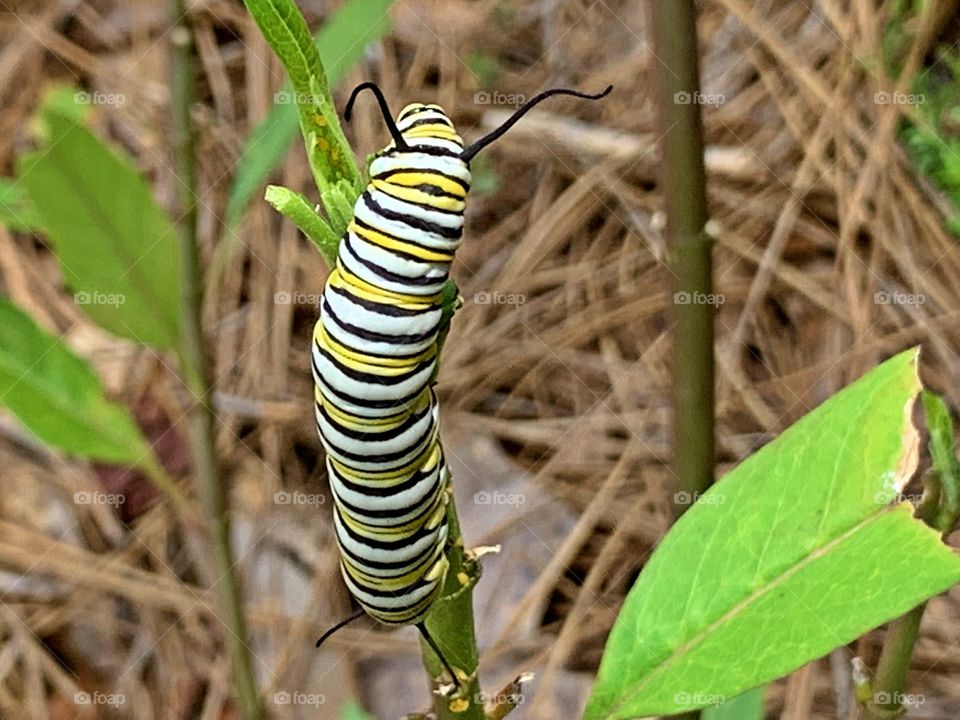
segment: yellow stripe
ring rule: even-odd
[[[366,538],[393,541],[411,536],[424,527],[431,529],[436,528],[445,515],[446,507],[442,484],[438,482],[437,488],[433,496],[429,498],[429,506],[430,510],[425,517],[417,517],[401,525],[386,527],[367,525],[351,515],[349,510],[338,503],[341,517],[356,534]]]
[[[318,322],[315,327],[314,340],[320,347],[330,350],[338,359],[347,358],[367,365],[398,368],[405,367],[411,368],[427,359],[436,353],[436,345],[431,345],[428,349],[417,355],[406,358],[394,358],[366,354],[357,352],[346,347],[339,343],[328,334],[322,323]]]
[[[426,170],[422,171],[410,169],[391,172],[385,181],[392,184],[404,186],[433,185],[438,186],[446,193],[460,197],[466,197],[466,191],[463,186],[447,177]]]
[[[411,414],[422,411],[430,399],[429,391],[425,390],[409,408],[385,418],[368,418],[352,415],[340,409],[323,395],[319,387],[315,387],[315,399],[338,425],[357,431],[388,432],[403,424]]]
[[[340,263],[334,271],[343,279],[346,284],[351,286],[351,292],[354,287],[378,297],[397,300],[401,303],[435,304],[441,301],[443,293],[436,293],[432,295],[420,296],[393,292],[385,289],[379,288],[365,281],[352,273]]]
[[[357,287],[346,276],[350,273],[342,268],[336,268],[328,278],[328,285],[344,290],[361,299],[381,304],[395,306],[403,309],[419,312],[437,309],[433,306],[437,303],[429,299],[433,297],[440,298],[439,294],[435,296],[417,296],[405,295],[380,289],[355,276],[349,275],[357,281]],[[406,300],[398,302],[394,298],[411,298],[410,302]]]
[[[412,255],[427,262],[452,262],[454,256],[453,253],[445,253],[428,249],[396,239],[377,231],[364,228],[352,222],[349,229],[359,236],[375,245],[388,249],[392,249]]]
[[[433,437],[426,447],[423,453],[406,466],[390,472],[378,472],[357,470],[345,466],[333,457],[329,457],[330,461],[341,475],[354,484],[372,487],[389,487],[400,484],[411,474],[426,463],[424,457],[430,457],[438,448],[439,438],[435,425]]]
[[[433,138],[455,141],[462,145],[462,139],[453,127],[437,122],[432,122],[401,131],[404,138]]]
[[[394,198],[420,204],[439,209],[453,212],[462,213],[465,207],[465,201],[443,196],[434,196],[416,189],[389,184],[381,180],[374,180],[370,183],[377,189]]]

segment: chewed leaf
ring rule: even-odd
[[[937,532],[913,517],[912,505],[895,499],[917,467],[921,439],[911,417],[921,387],[917,373],[917,349],[892,358],[822,404],[728,474],[687,511],[660,544],[630,592],[609,640],[586,714],[587,720],[636,718],[689,711],[734,696],[784,674],[904,612],[960,580],[960,558],[942,543]]]

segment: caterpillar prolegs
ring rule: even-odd
[[[344,581],[363,611],[330,629],[317,643],[365,612],[386,625],[416,625],[457,682],[457,678],[422,622],[441,590],[447,567],[446,549],[449,476],[439,438],[439,406],[433,390],[443,309],[442,291],[462,236],[464,207],[471,180],[469,165],[475,154],[501,136],[528,111],[547,97],[564,94],[594,100],[605,96],[612,88],[595,95],[559,88],[543,92],[524,104],[500,127],[466,148],[448,116],[439,105],[417,103],[406,106],[393,121],[385,98],[374,83],[363,83],[353,90],[344,114],[348,122],[357,93],[368,88],[376,97],[392,140],[369,163],[369,183],[355,204],[353,217],[340,243],[337,264],[326,280],[312,345],[316,419],[334,499],[334,521]]]

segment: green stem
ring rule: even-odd
[[[673,377],[674,399],[673,434],[673,465],[680,490],[692,495],[703,492],[712,484],[714,469],[714,375],[711,241],[705,229],[708,220],[697,60],[698,56],[694,0],[680,0],[675,3],[654,2],[652,15],[657,74],[657,104],[659,111],[662,174],[660,181],[667,219],[667,238],[674,304],[674,342]],[[686,504],[677,506],[678,515],[686,508]]]
[[[484,720],[483,700],[480,690],[477,668],[479,655],[476,645],[472,599],[472,590],[480,575],[480,565],[464,548],[455,505],[451,495],[448,511],[448,553],[449,569],[442,592],[426,619],[427,628],[449,662],[458,672],[463,688],[450,697],[433,692],[433,709],[437,720]],[[449,685],[442,663],[423,639],[421,645],[423,660],[435,692],[441,685]]]
[[[906,710],[901,701],[905,690],[906,677],[910,664],[914,646],[918,637],[920,624],[926,607],[925,602],[889,624],[877,668],[877,676],[873,686],[872,699],[865,705],[864,720],[888,720],[901,717]]]
[[[695,0],[680,0],[670,3],[654,0],[652,4],[652,27],[656,64],[656,103],[659,113],[661,188],[667,220],[666,230],[674,314],[672,463],[678,491],[694,499],[712,485],[714,474],[714,342],[711,243],[706,231],[708,219],[699,84]],[[676,518],[683,513],[691,503],[673,503]],[[692,720],[700,715],[694,711],[679,717]]]
[[[231,547],[228,497],[223,481],[215,448],[215,419],[209,358],[201,322],[202,296],[202,274],[197,236],[197,171],[192,122],[190,116],[194,89],[192,36],[187,18],[185,0],[173,0],[172,7],[177,22],[171,34],[174,49],[171,78],[175,164],[179,193],[182,292],[181,303],[180,373],[194,403],[189,413],[190,443],[194,474],[209,526],[209,537],[218,578],[215,583],[233,667],[242,717],[246,720],[261,720],[265,714],[257,687],[242,605],[240,588]]]

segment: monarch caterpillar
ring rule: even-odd
[[[469,164],[476,153],[500,137],[529,110],[546,98],[561,94],[596,100],[608,94],[613,86],[594,96],[563,88],[545,91],[524,104],[501,126],[466,148],[448,116],[439,105],[415,103],[404,107],[394,121],[381,90],[369,81],[354,88],[343,115],[348,122],[357,95],[366,88],[375,95],[392,141],[371,160],[368,185],[354,206],[354,214],[340,244],[336,266],[326,280],[311,347],[317,428],[327,455],[327,469],[334,500],[334,520],[344,582],[363,610],[328,630],[317,642],[317,646],[338,629],[365,613],[388,625],[416,625],[459,687],[458,678],[425,627],[424,618],[439,594],[447,569],[446,545],[449,478],[439,438],[439,407],[433,389],[443,308],[442,291],[462,235],[464,206],[471,179]]]

